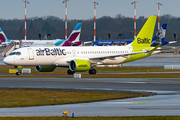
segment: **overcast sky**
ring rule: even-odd
[[[134,1],[135,0],[68,0],[68,19],[84,19],[82,20],[93,18],[94,14],[94,7],[92,2],[96,1],[100,4],[97,7],[96,12],[97,18],[99,18],[103,16],[109,16],[114,17],[118,14],[120,14],[127,17],[133,17],[134,13],[134,6],[130,4]],[[160,14],[162,15],[166,14],[170,14],[176,17],[180,17],[180,0],[136,0],[135,1],[139,2],[137,4],[137,17],[142,16],[149,17],[147,16],[153,15],[157,15],[158,13],[158,6],[159,5],[155,4],[159,2],[163,4],[160,8]],[[64,19],[65,15],[65,4],[62,4],[63,0],[29,0],[30,4],[27,5],[27,18],[33,17],[38,16],[36,17],[51,16],[56,16],[61,18]],[[13,19],[15,18],[20,19],[24,19],[25,10],[25,5],[23,1],[24,0],[0,0],[1,1],[0,14],[0,18],[3,19]]]

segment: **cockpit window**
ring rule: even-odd
[[[21,55],[21,52],[16,52],[16,55]]]
[[[15,55],[16,53],[17,52],[12,52],[8,55]]]
[[[8,55],[21,55],[21,52],[12,52]]]

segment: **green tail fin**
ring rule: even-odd
[[[137,36],[132,43],[131,46],[136,47],[150,47],[151,45],[151,43],[153,35],[156,22],[157,16],[150,16],[140,31]]]

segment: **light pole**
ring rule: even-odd
[[[25,41],[26,39],[26,3],[30,4],[30,2],[26,0],[22,2],[25,2]]]
[[[158,5],[158,32],[160,28],[160,4],[162,7],[162,4],[161,3],[157,3]]]
[[[134,3],[134,40],[136,37],[136,3],[138,2],[134,1],[131,3],[133,5]]]
[[[96,2],[92,2],[94,3],[94,41],[96,41],[96,5],[100,5]]]
[[[65,3],[65,39],[67,39],[67,1],[69,0],[64,0],[63,3]]]

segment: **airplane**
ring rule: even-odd
[[[11,42],[12,41],[8,39],[0,27],[0,42],[2,46],[5,46]]]
[[[173,43],[175,43],[178,41],[171,41],[169,42],[164,40],[166,32],[167,24],[165,23],[166,24],[162,24],[161,29],[157,32],[155,36],[153,37],[151,46],[154,47],[160,44],[161,42],[163,47],[164,44],[165,45]],[[122,46],[132,43],[133,40],[96,40],[98,41],[94,41],[91,45],[92,46]],[[160,39],[162,40],[159,40]]]
[[[93,46],[71,47],[29,47],[16,49],[5,58],[4,58],[3,62],[8,65],[17,66],[35,66],[35,69],[40,72],[51,72],[57,67],[64,67],[69,68],[67,71],[68,74],[73,74],[76,72],[84,72],[89,70],[89,74],[96,74],[97,71],[93,68],[94,66],[99,65],[112,65],[129,62],[150,56],[150,55],[155,54],[157,49],[162,43],[155,47],[151,47],[151,43],[154,31],[157,16],[150,16],[144,25],[135,39],[132,43],[125,46]],[[15,74],[20,75],[20,71]]]
[[[74,29],[71,33],[69,37],[67,38],[69,39],[63,40],[59,39],[51,40],[21,40],[21,46],[24,47],[32,47],[37,46],[39,47],[46,46],[50,47],[55,46],[78,46],[82,44],[83,42],[84,41],[79,41],[80,34],[81,30],[82,23],[77,23],[77,24]],[[11,41],[19,42],[19,40],[9,40],[4,33],[0,27],[0,41],[2,46],[6,46],[11,43]]]

